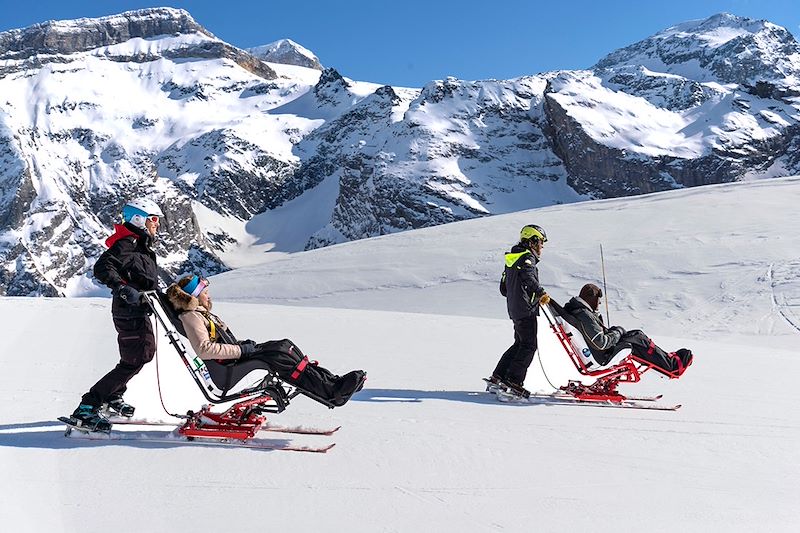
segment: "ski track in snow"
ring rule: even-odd
[[[784,319],[795,329],[800,333],[800,260],[796,260],[777,265],[771,264],[766,276],[766,281],[770,283],[773,303]]]

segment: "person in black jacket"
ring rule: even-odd
[[[505,268],[501,278],[500,291],[506,298],[508,313],[514,325],[514,342],[501,357],[490,379],[493,384],[504,384],[521,395],[528,396],[528,391],[523,388],[524,380],[537,348],[537,319],[539,312],[539,305],[546,305],[551,299],[539,283],[537,264],[540,259],[547,238],[543,229],[536,225],[531,224],[523,227],[520,233],[520,241],[505,256]]]
[[[156,256],[151,247],[158,231],[160,220],[163,214],[157,204],[148,199],[137,199],[127,203],[123,208],[124,224],[115,224],[115,232],[105,241],[108,248],[98,259],[93,270],[95,278],[112,290],[112,317],[117,332],[120,357],[120,362],[85,393],[72,417],[77,424],[93,430],[106,431],[112,426],[99,412],[101,407],[124,416],[133,416],[134,408],[122,400],[127,384],[155,354],[156,341],[149,315],[151,310],[142,300],[142,291],[158,290],[158,276]]]
[[[586,284],[582,288],[578,296],[571,299],[563,308],[565,320],[580,332],[597,363],[602,366],[608,364],[617,353],[624,349],[629,348],[635,356],[648,362],[661,372],[679,377],[692,362],[693,358],[692,350],[682,348],[673,353],[668,353],[655,344],[649,337],[640,330],[627,331],[619,326],[606,327],[600,314],[597,310],[603,294],[601,288],[593,284]]]

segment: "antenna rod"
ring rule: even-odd
[[[606,297],[605,299],[606,315],[607,327],[610,327],[611,324],[609,315],[608,302],[608,295],[606,285],[606,278],[604,261],[603,248],[602,243],[600,243],[601,265],[602,269],[603,283],[603,292]]]

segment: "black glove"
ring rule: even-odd
[[[142,293],[134,288],[128,285],[122,285],[118,290],[118,296],[129,305],[137,305],[141,303],[142,297]]]
[[[241,351],[241,355],[244,357],[253,354],[255,351],[255,343],[252,341],[244,341],[239,344]]]
[[[624,336],[626,332],[623,327],[618,326],[614,326],[611,328],[611,331],[615,331],[619,332],[620,337]]]

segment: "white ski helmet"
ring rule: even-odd
[[[163,213],[157,204],[148,198],[139,198],[127,202],[123,207],[122,213],[124,222],[127,222],[140,229],[144,229],[146,219],[150,216],[164,217]]]

